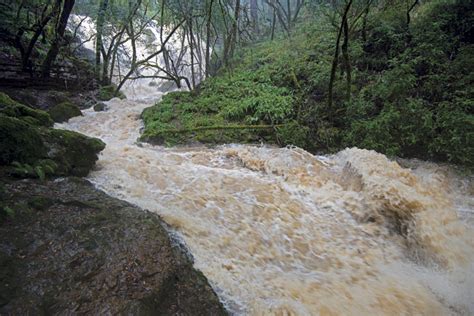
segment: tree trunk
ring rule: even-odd
[[[419,4],[419,0],[415,0],[413,4],[409,7],[406,13],[406,26],[408,30],[411,20],[411,13],[415,6]]]
[[[22,64],[23,70],[27,70],[29,68],[31,55],[38,39],[53,16],[59,14],[61,0],[56,0],[52,9],[50,13],[43,17],[40,22],[39,22],[33,35],[29,42],[29,43],[26,49],[20,49],[20,51],[23,51]],[[21,36],[25,33],[22,31],[17,40],[20,46],[22,46],[21,41]],[[46,6],[43,11],[44,13],[48,7]]]
[[[288,33],[291,34],[292,24],[291,6],[291,1],[289,0],[287,0],[287,17]]]
[[[75,3],[75,0],[64,0],[63,7],[57,26],[55,34],[55,37],[45,58],[42,67],[42,77],[49,77],[50,75],[51,67],[55,60],[59,52],[60,47],[64,42],[64,35],[67,25],[68,20]]]
[[[239,21],[240,11],[240,0],[236,0],[235,11],[234,22],[232,32],[233,32],[232,37],[232,39],[230,49],[230,57],[234,57],[233,56],[235,49],[236,44],[238,40]]]
[[[275,32],[276,20],[276,9],[273,9],[272,27],[271,30],[271,39],[273,42]]]
[[[232,25],[232,29],[231,27],[230,33],[227,38],[224,45],[224,63],[227,67],[229,61],[233,56],[237,39],[238,28],[238,24],[240,9],[240,0],[236,0],[235,7],[234,15],[234,19]]]
[[[344,41],[342,47],[342,53],[344,62],[344,66],[346,74],[346,100],[350,102],[351,92],[351,68],[348,50],[349,40],[349,28],[347,19],[347,15],[343,21],[343,25]]]
[[[96,52],[95,61],[95,66],[96,78],[100,83],[101,77],[101,53],[103,46],[102,33],[103,35],[103,29],[105,22],[105,16],[108,5],[108,0],[101,0],[99,5],[99,9],[96,24],[96,37],[95,54]]]
[[[257,0],[250,0],[250,12],[252,23],[254,34],[258,34],[259,33],[258,14],[258,4]]]
[[[188,42],[190,46],[191,68],[191,76],[192,88],[194,89],[196,85],[195,79],[195,75],[194,62],[195,64],[194,57],[194,39],[193,26],[193,22],[192,17],[189,21],[188,25],[189,29],[188,36]]]
[[[334,58],[332,64],[330,79],[328,93],[328,108],[331,112],[332,111],[333,99],[333,89],[339,57],[340,42],[345,21],[347,24],[347,15],[352,4],[353,0],[350,0],[346,5],[342,18],[337,37],[335,49]]]
[[[288,35],[289,38],[291,36],[291,32],[290,27],[291,19],[292,18],[288,19],[288,14],[282,6],[280,2],[278,0],[276,3],[270,0],[265,0],[265,1],[268,5],[274,9],[274,15],[276,14],[280,23],[282,27]]]
[[[176,32],[187,20],[182,20],[175,26],[167,36],[165,40],[161,44],[161,48],[157,51],[151,54],[147,57],[139,61],[137,61],[136,49],[134,37],[134,33],[132,23],[130,26],[130,30],[128,32],[131,39],[132,51],[133,56],[132,57],[131,66],[127,73],[122,77],[115,92],[116,95],[125,83],[137,69],[141,66],[147,63],[152,59],[161,54],[162,54],[167,44],[172,37]]]
[[[207,14],[206,35],[206,43],[205,64],[205,76],[209,78],[210,72],[210,48],[211,32],[211,28],[212,12],[213,0],[210,0],[210,2]]]

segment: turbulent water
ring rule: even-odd
[[[230,145],[213,148],[166,148],[136,143],[141,127],[140,114],[148,102],[113,99],[107,112],[84,111],[84,116],[73,119],[63,127],[101,138],[108,144],[89,179],[106,192],[159,214],[185,242],[195,260],[195,266],[205,274],[229,310],[236,314],[265,315],[467,315],[474,314],[474,241],[473,226],[474,190],[471,179],[457,175],[447,167],[418,161],[394,162],[375,152],[354,148],[344,150],[334,156],[314,156],[299,148],[277,148],[265,146]]]

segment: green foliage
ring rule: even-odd
[[[78,106],[69,102],[66,102],[68,101],[57,104],[49,109],[49,114],[54,121],[60,123],[68,121],[71,118],[77,116],[81,116],[82,114]]]
[[[461,1],[440,1],[423,7],[423,14],[413,21],[412,29],[398,35],[391,31],[400,26],[394,22],[383,22],[384,28],[378,26],[371,30],[370,40],[366,45],[366,58],[359,66],[369,67],[369,72],[359,68],[355,70],[361,73],[358,77],[366,79],[356,81],[360,91],[349,104],[345,103],[344,116],[337,122],[344,127],[343,146],[356,146],[373,149],[391,155],[446,160],[472,166],[474,127],[472,109],[473,90],[474,52],[472,37],[467,35],[473,33],[472,18],[473,6]],[[390,44],[385,46],[386,57],[381,56],[380,39]],[[383,66],[373,64],[376,59],[382,62]]]
[[[436,128],[439,132],[435,135],[433,143],[431,143],[429,148],[432,153],[437,155],[442,159],[459,162],[466,165],[473,165],[474,150],[474,116],[472,112],[474,105],[473,99],[468,100],[467,99],[456,100],[452,103],[444,102],[439,106],[438,111],[435,118],[436,122]]]
[[[170,93],[158,104],[144,111],[145,130],[142,139],[172,144],[197,141],[212,142],[240,142],[262,140],[276,142],[281,145],[292,144],[314,151],[335,151],[350,145],[376,150],[391,156],[413,157],[443,160],[472,166],[474,130],[473,116],[474,84],[474,2],[455,0],[440,0],[419,4],[412,13],[410,26],[406,25],[406,9],[401,2],[387,2],[383,10],[373,5],[367,18],[365,37],[362,36],[362,17],[351,34],[349,52],[352,68],[351,99],[347,101],[345,91],[345,76],[339,59],[334,90],[334,108],[329,111],[327,107],[327,92],[337,30],[322,16],[317,23],[300,25],[293,33],[292,38],[269,41],[247,47],[239,52],[229,68],[223,70],[215,77],[205,80],[195,92]],[[274,128],[253,130],[249,127],[264,124]],[[239,132],[231,127],[236,125],[243,127]]]
[[[46,177],[46,176],[45,172],[41,166],[36,166],[34,169],[36,174],[41,181],[44,181]]]
[[[28,164],[22,164],[16,161],[15,160],[12,164],[12,165],[14,168],[13,172],[21,176],[29,176],[33,175],[34,171],[34,169]]]
[[[260,139],[267,139],[271,141],[274,136],[272,125],[284,123],[293,113],[293,98],[288,88],[273,86],[266,77],[246,71],[231,76],[227,75],[210,79],[200,87],[199,96],[189,92],[171,93],[165,96],[162,101],[155,106],[145,110],[142,116],[145,122],[145,130],[142,138],[161,143],[175,144],[186,142],[215,143],[240,141],[243,142],[254,142]],[[189,133],[176,132],[184,129]]]
[[[15,161],[11,164],[13,168],[11,172],[14,175],[20,177],[24,177],[39,178],[42,182],[49,176],[54,176],[58,166],[55,162],[49,159],[38,160],[34,165],[32,165],[25,163],[20,163]]]
[[[309,128],[305,126],[300,125],[297,121],[292,121],[281,127],[276,128],[276,132],[277,140],[280,144],[287,144],[297,146],[302,148],[306,148],[309,146],[308,142]]]

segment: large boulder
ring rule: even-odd
[[[0,112],[0,165],[7,165],[15,161],[20,161],[26,163],[33,163],[41,157],[45,157],[47,153],[47,149],[40,134],[38,129],[22,120],[15,117],[6,116],[6,115]]]
[[[93,106],[94,111],[99,112],[106,111],[107,109],[107,105],[105,103],[101,102],[98,103]]]
[[[100,140],[95,138],[91,138],[76,132],[72,131],[55,129],[51,129],[45,136],[45,142],[49,148],[48,157],[58,163],[57,174],[62,175],[86,176],[94,166],[97,159],[98,159],[97,154],[105,148],[105,144]]]
[[[4,93],[0,92],[0,113],[1,113],[7,116],[18,118],[32,125],[36,125],[48,127],[52,127],[54,123],[50,116],[47,112],[40,110],[31,108],[11,99],[9,96]]]
[[[97,190],[87,181],[76,178],[68,178],[58,181],[45,181],[31,180],[15,181],[7,180],[3,194],[5,206],[14,213],[14,217],[0,223],[0,314],[13,315],[68,314],[115,315],[226,315],[225,311],[203,274],[193,268],[191,260],[179,244],[170,239],[158,216],[111,197]]]
[[[69,102],[78,106],[81,110],[89,108],[97,102],[97,96],[98,90],[78,91],[71,90],[67,91],[63,90],[49,90],[29,88],[16,89],[12,88],[0,87],[0,91],[4,92],[17,102],[34,109],[38,109],[48,111],[53,107],[58,104],[66,102]]]
[[[0,92],[0,166],[17,165],[11,170],[18,175],[43,177],[44,175],[61,176],[71,175],[78,176],[85,176],[93,167],[98,158],[98,154],[106,145],[98,139],[88,137],[76,132],[55,129],[51,128],[53,122],[48,113],[30,108],[14,101]],[[29,170],[36,170],[35,172]]]
[[[66,122],[71,118],[73,117],[80,116],[83,114],[82,113],[78,106],[70,102],[69,103],[68,101],[57,104],[49,109],[48,112],[51,117],[54,121],[59,123]]]

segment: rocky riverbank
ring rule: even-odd
[[[185,254],[169,237],[158,216],[111,197],[97,190],[88,181],[77,178],[64,178],[51,181],[5,179],[3,200],[14,213],[0,225],[0,314],[75,314],[139,314],[222,315],[226,312],[202,273],[193,269],[192,262]]]

